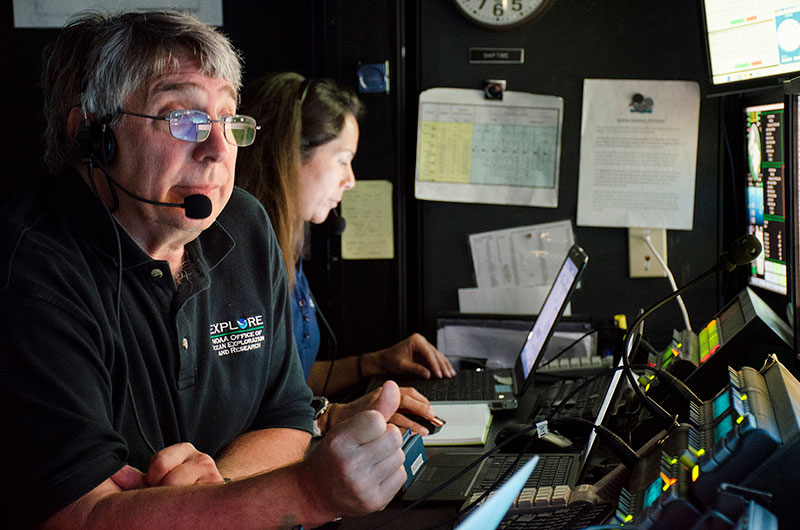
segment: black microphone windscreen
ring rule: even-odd
[[[325,226],[330,234],[339,236],[342,235],[346,228],[346,222],[344,218],[340,216],[335,209],[330,211],[329,215],[325,222]]]
[[[200,194],[192,194],[194,195],[189,195],[184,198],[183,208],[184,208],[186,217],[193,219],[204,219],[211,215],[212,209],[212,205],[211,201],[207,196]]]
[[[733,242],[726,253],[723,254],[720,259],[720,264],[729,272],[733,270],[738,266],[748,264],[758,257],[762,250],[762,245],[758,238],[752,234],[745,234]]]

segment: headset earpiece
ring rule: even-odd
[[[75,143],[82,157],[90,156],[107,166],[115,157],[117,146],[113,131],[105,124],[92,122],[87,125],[81,125],[75,138]]]

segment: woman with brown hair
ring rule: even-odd
[[[294,335],[308,384],[318,396],[325,391],[335,395],[352,387],[371,375],[408,373],[424,377],[451,377],[455,373],[447,358],[418,333],[388,348],[367,354],[345,357],[334,362],[316,360],[320,342],[315,303],[302,268],[301,254],[305,222],[322,223],[341,200],[343,192],[356,184],[351,163],[357,151],[359,135],[358,120],[364,111],[362,104],[351,90],[328,79],[307,79],[297,73],[267,74],[245,90],[245,109],[262,126],[254,144],[240,153],[237,162],[237,184],[254,194],[264,205],[271,219],[282,251],[290,286]],[[376,396],[369,394],[353,403],[327,407],[326,418],[319,417],[319,426],[327,427],[345,419],[368,404]],[[403,387],[401,407],[426,417],[433,417],[428,401],[414,389]],[[395,415],[397,425],[419,427],[406,418]]]

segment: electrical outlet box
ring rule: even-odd
[[[662,258],[667,264],[667,244],[666,229],[628,228],[629,254],[629,277],[634,278],[657,277],[667,277],[667,273],[661,265],[644,238],[649,234],[651,242]]]

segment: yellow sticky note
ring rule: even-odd
[[[385,180],[358,180],[354,188],[345,192],[341,204],[341,214],[346,220],[346,229],[342,235],[341,244],[342,259],[350,260],[363,259],[394,259],[392,183]]]

